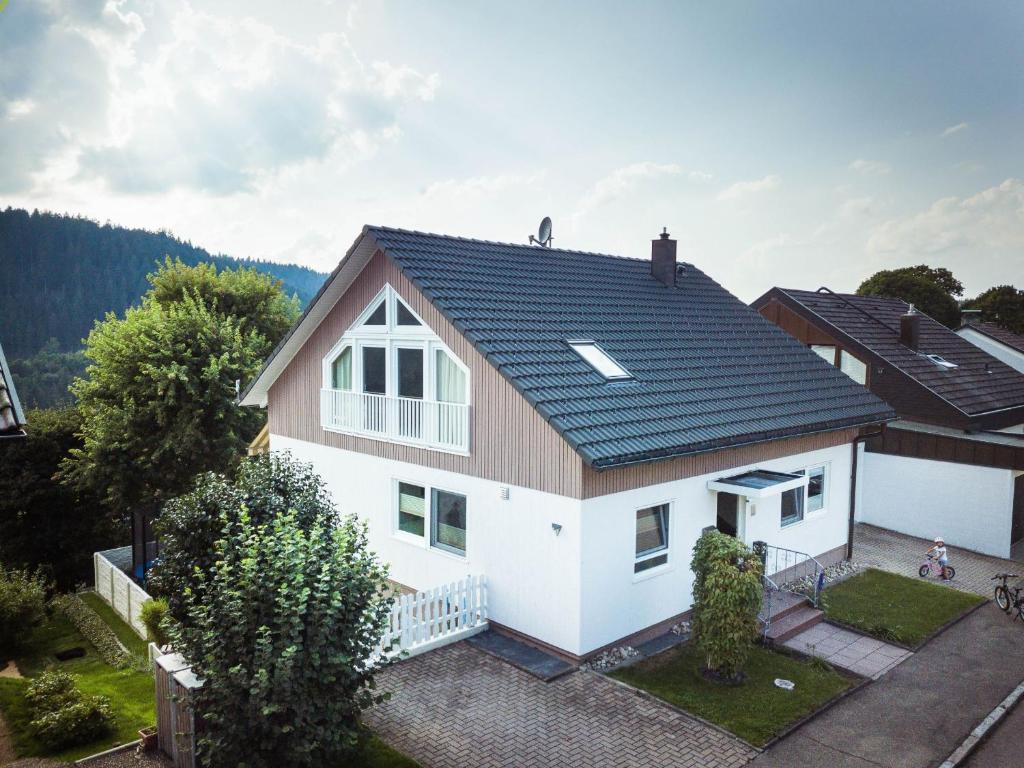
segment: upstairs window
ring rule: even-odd
[[[606,379],[611,380],[619,380],[632,378],[631,374],[614,360],[600,347],[594,341],[584,340],[571,340],[567,342],[572,349]]]
[[[840,356],[840,369],[852,379],[862,385],[866,385],[867,372],[867,368],[865,364],[845,350],[842,350]]]
[[[331,363],[331,372],[332,388],[339,390],[352,391],[352,346],[346,346]]]
[[[835,366],[835,359],[836,347],[832,345],[815,345],[810,345],[811,350],[821,357],[824,360],[831,365]]]
[[[387,302],[382,300],[380,304],[374,309],[366,319],[364,324],[368,326],[387,326]]]

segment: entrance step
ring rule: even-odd
[[[820,623],[824,620],[824,612],[815,608],[803,600],[802,605],[793,610],[788,610],[785,614],[778,618],[773,617],[765,637],[769,644],[782,644],[791,638]]]
[[[766,592],[763,598],[763,603],[770,603],[770,615],[772,622],[778,619],[786,616],[809,605],[809,603],[806,597],[786,591],[773,591],[770,597]]]

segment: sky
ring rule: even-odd
[[[1018,2],[515,2],[250,0],[9,0],[0,15],[0,205],[68,212],[127,226],[167,231],[213,252],[291,262],[329,272],[367,223],[525,244],[544,215],[553,218],[554,246],[649,258],[651,240],[667,226],[680,254],[747,302],[773,286],[851,290],[878,269],[925,263],[952,269],[971,295],[997,284],[1024,284],[1024,5]]]

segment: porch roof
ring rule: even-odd
[[[804,475],[787,473],[761,469],[755,469],[733,476],[709,481],[707,486],[709,490],[731,493],[753,499],[760,499],[781,494],[786,491],[808,485],[808,477]]]

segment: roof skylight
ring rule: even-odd
[[[941,367],[952,369],[958,367],[958,365],[947,360],[936,354],[928,354],[926,357]]]
[[[593,341],[585,340],[568,340],[569,346],[597,371],[608,380],[616,380],[633,378],[631,374],[613,359]]]

